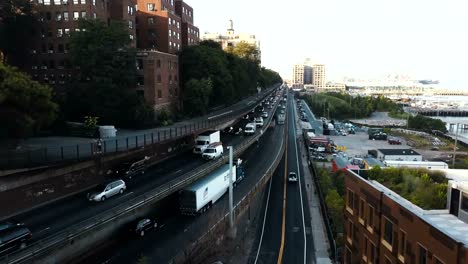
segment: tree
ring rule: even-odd
[[[3,53],[3,57],[2,62],[7,63],[10,65],[19,66],[23,65],[29,58],[29,48],[31,44],[29,40],[32,35],[36,34],[34,26],[36,21],[34,12],[33,11],[32,1],[28,0],[2,0],[2,8],[0,8],[0,53]]]
[[[148,126],[154,118],[154,113],[150,106],[145,103],[144,99],[138,96],[135,91],[136,83],[136,51],[129,46],[131,42],[125,24],[118,22],[112,22],[108,25],[100,20],[79,20],[79,27],[83,30],[72,34],[70,42],[70,51],[73,65],[79,68],[79,72],[73,81],[73,85],[67,92],[67,99],[64,107],[67,113],[68,118],[74,120],[82,120],[84,116],[98,116],[103,123],[108,123],[124,127],[141,127]]]
[[[0,62],[0,120],[2,120],[0,131],[0,137],[21,137],[28,136],[39,130],[48,126],[55,120],[58,107],[52,100],[52,90],[48,87],[30,79],[30,77],[14,68],[9,67]]]
[[[186,109],[186,113],[190,116],[202,115],[207,113],[209,106],[210,97],[213,89],[211,79],[203,79],[199,80],[195,79],[192,79],[186,83],[184,87],[184,92],[183,101],[184,109]]]
[[[245,58],[255,62],[257,65],[260,64],[259,57],[260,59],[260,50],[254,44],[250,44],[244,41],[241,41],[234,46],[230,46],[226,51],[235,55],[240,58]]]

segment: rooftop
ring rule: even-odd
[[[387,155],[398,155],[402,156],[403,155],[407,156],[420,155],[419,153],[411,149],[378,149],[382,154]]]

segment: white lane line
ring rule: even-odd
[[[299,185],[300,200],[301,204],[302,222],[303,226],[304,246],[304,257],[303,255],[304,260],[304,264],[306,263],[306,258],[307,244],[305,226],[305,222],[304,209],[302,196],[301,177],[299,163],[299,158],[297,148],[296,130],[296,126],[295,122],[291,122],[293,123],[294,143],[295,141],[294,147],[295,145],[296,158],[297,166],[297,170]],[[296,111],[294,104],[294,100],[292,103],[293,110],[294,109],[292,113],[294,121],[295,121],[295,119],[294,115]]]
[[[266,207],[265,206],[265,211],[264,216],[262,230],[261,235],[257,252],[254,264],[256,264],[258,260],[259,254],[260,252],[263,239],[264,231],[267,215],[269,202],[271,186],[272,185],[273,177],[271,177],[268,191]]]
[[[36,235],[38,233],[44,232],[50,229],[50,227],[48,227],[46,228],[41,230],[37,232],[36,231]]]
[[[233,110],[231,110],[226,112],[213,116],[207,118],[208,120],[211,119],[221,116],[228,114],[233,112]]]
[[[182,169],[180,169],[176,171],[172,174],[176,174],[182,171]]]

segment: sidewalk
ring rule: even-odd
[[[169,126],[142,130],[124,130],[117,129],[117,133],[116,137],[102,140],[101,151],[97,151],[96,139],[91,138],[73,137],[36,137],[23,140],[17,146],[15,150],[8,150],[0,148],[0,168],[8,168],[12,169],[36,167],[56,162],[80,160],[101,153],[109,153],[126,151],[159,142],[189,135],[201,130],[215,127],[223,124],[231,120],[242,112],[255,105],[274,89],[279,86],[274,86],[256,95],[247,98],[235,104],[223,109],[218,110],[204,116],[182,121]]]
[[[312,235],[314,243],[315,253],[315,263],[320,264],[328,264],[333,263],[329,257],[329,243],[326,232],[325,226],[321,212],[320,208],[319,199],[317,195],[315,190],[315,186],[312,177],[313,177],[308,166],[308,162],[305,147],[302,140],[302,132],[300,128],[300,121],[296,119],[296,131],[298,144],[301,152],[302,153],[301,158],[302,169],[305,183],[307,196],[311,218]],[[296,112],[296,117],[297,118],[297,112],[295,107],[294,111]]]

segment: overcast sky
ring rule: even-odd
[[[302,62],[308,57],[317,62],[326,64],[328,79],[336,79],[346,76],[366,78],[378,77],[388,74],[407,74],[417,78],[426,78],[439,79],[450,87],[468,85],[468,38],[468,1],[448,0],[323,0],[235,0],[186,0],[194,9],[195,25],[199,27],[201,35],[205,32],[225,32],[229,19],[233,19],[235,31],[256,34],[261,41],[262,65],[280,72],[283,78],[290,78],[293,64]]]

